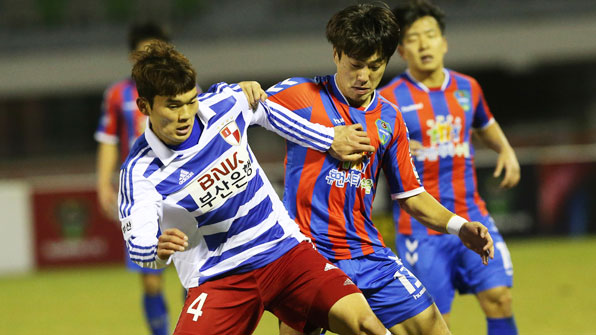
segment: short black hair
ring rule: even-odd
[[[139,97],[146,99],[152,107],[154,96],[175,96],[189,91],[196,87],[196,72],[186,57],[175,49],[171,44],[157,40],[151,42],[146,49],[133,52],[132,57],[135,62],[132,71],[132,77],[136,85]]]
[[[349,6],[335,14],[327,23],[326,32],[327,40],[333,45],[339,56],[343,53],[349,57],[361,60],[366,60],[377,52],[387,62],[394,53],[397,46],[399,33],[399,27],[394,15],[386,4],[380,2],[373,4],[360,4]]]
[[[163,27],[158,24],[154,22],[149,21],[147,22],[135,23],[130,27],[128,35],[128,45],[130,51],[134,51],[137,47],[138,44],[144,40],[153,39],[165,42],[170,42],[170,37],[167,31]]]
[[[437,22],[443,35],[445,32],[445,14],[440,8],[425,0],[412,0],[407,5],[399,6],[393,9],[393,13],[397,19],[401,33],[399,40],[400,44],[406,31],[415,21],[423,17],[428,16],[433,17]]]

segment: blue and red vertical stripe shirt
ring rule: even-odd
[[[288,142],[285,163],[285,187],[283,201],[290,214],[300,226],[302,232],[314,242],[319,252],[330,259],[348,259],[372,253],[386,247],[380,234],[371,219],[372,205],[381,168],[385,172],[393,199],[406,198],[424,191],[418,180],[409,152],[407,129],[397,108],[375,92],[369,105],[359,108],[351,107],[336,85],[334,75],[311,79],[301,78],[291,78],[277,84],[267,90],[270,106],[281,109],[288,109],[312,122],[328,126],[348,125],[360,123],[367,132],[376,151],[356,163],[343,163],[327,154]]]
[[[474,162],[474,150],[471,139],[472,129],[482,129],[493,123],[494,119],[485,100],[481,87],[475,79],[453,71],[445,69],[445,80],[441,87],[429,88],[417,81],[407,72],[398,76],[380,90],[381,95],[397,105],[409,130],[415,165],[425,189],[448,209],[469,220],[486,222],[483,218],[488,214],[484,202],[478,194]],[[440,233],[426,227],[410,216],[394,202],[393,211],[398,233],[403,234],[427,234],[434,235]]]

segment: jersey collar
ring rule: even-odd
[[[198,103],[198,114],[200,119],[203,123],[204,126],[207,126],[209,121],[212,117],[216,115],[216,113],[206,104],[199,100]]]
[[[408,68],[405,72],[406,76],[421,89],[427,93],[431,91],[427,86],[422,83],[418,81],[412,76]],[[450,82],[450,74],[448,70],[444,68],[443,67],[443,72],[445,75],[444,81],[441,86],[439,90],[443,91],[446,89]]]
[[[336,80],[336,78],[337,74],[334,74],[331,81],[330,82],[332,89],[333,94],[343,103],[353,108],[354,108],[365,111],[366,112],[370,109],[377,105],[378,100],[377,95],[377,89],[373,90],[373,94],[371,100],[367,106],[363,108],[363,107],[358,108],[350,106],[347,100],[337,85]]]

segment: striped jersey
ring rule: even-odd
[[[305,235],[312,239],[320,253],[330,259],[348,259],[372,253],[385,247],[382,237],[370,218],[372,206],[380,171],[384,170],[393,199],[406,198],[423,192],[410,158],[407,130],[397,108],[375,92],[368,106],[360,108],[351,107],[336,85],[335,76],[325,76],[312,79],[290,78],[268,89],[270,105],[291,110],[312,122],[328,126],[362,124],[376,149],[373,154],[356,163],[342,163],[329,155],[288,142],[287,147],[284,198],[284,204]]]
[[[449,210],[469,220],[491,224],[482,218],[488,214],[485,204],[478,194],[474,163],[474,150],[471,139],[472,130],[485,128],[495,121],[485,100],[482,90],[477,81],[470,77],[445,68],[445,80],[441,87],[429,88],[417,81],[407,72],[395,78],[386,86],[380,90],[381,95],[398,106],[409,130],[415,165],[425,189]],[[442,234],[424,226],[401,209],[398,204],[393,203],[393,212],[398,232],[402,234]],[[420,149],[415,148],[416,143],[422,144]]]
[[[105,91],[102,105],[102,109],[99,123],[95,135],[96,141],[109,144],[118,144],[122,162],[127,156],[130,148],[138,137],[142,134],[145,129],[146,121],[146,116],[139,111],[136,102],[138,95],[134,81],[129,78],[114,84]]]
[[[250,125],[257,124],[276,132],[288,140],[320,150],[326,151],[333,141],[334,129],[312,124],[294,115],[288,115],[262,102],[255,112],[251,111],[244,94],[239,86],[219,83],[198,98],[198,111],[191,134],[185,142],[174,148],[162,143],[149,127],[135,143],[120,172],[119,211],[124,237],[131,260],[144,267],[156,268],[165,266],[162,262],[156,261],[157,237],[159,232],[171,228],[178,228],[188,236],[189,247],[183,252],[176,252],[172,258],[183,286],[189,288],[219,276],[250,271],[265,266],[279,257],[305,239],[283,205],[258,163],[247,141],[247,130]]]

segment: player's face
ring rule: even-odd
[[[141,99],[137,101],[140,110],[149,117],[152,131],[165,143],[169,145],[176,145],[182,143],[190,136],[194,122],[194,117],[198,110],[197,89],[193,88],[191,91],[174,96],[154,96],[153,107]]]
[[[349,57],[345,54],[340,55],[334,49],[334,59],[337,69],[336,81],[339,89],[346,98],[351,106],[356,107],[361,107],[370,103],[373,93],[379,84],[386,68],[387,62],[377,53],[365,60],[359,60]]]
[[[447,51],[447,44],[446,40],[442,34],[438,23],[434,17],[426,16],[415,21],[405,32],[402,42],[398,48],[399,53],[408,65],[408,69],[415,74],[420,73],[429,74],[438,71],[442,71],[444,57]]]

